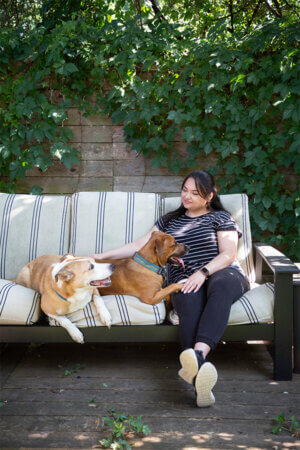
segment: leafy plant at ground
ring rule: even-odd
[[[143,424],[141,421],[141,415],[136,418],[132,416],[128,417],[123,413],[116,413],[113,408],[109,410],[109,416],[102,418],[104,423],[109,429],[110,434],[108,437],[101,440],[99,442],[103,448],[122,449],[131,449],[132,447],[128,441],[129,437],[131,439],[136,435],[142,436],[150,433],[151,431],[148,426]]]
[[[70,370],[66,369],[64,375],[66,376],[76,373],[78,373],[79,370],[81,370],[86,367],[86,366],[85,362],[84,364],[77,363],[75,367],[75,368]]]
[[[298,422],[293,415],[292,417],[291,415],[290,419],[286,419],[284,413],[282,413],[273,420],[277,422],[277,424],[272,430],[272,434],[277,434],[282,431],[288,431],[291,435],[295,437],[299,437],[300,435],[300,426]]]
[[[253,233],[255,240],[263,239],[281,248],[292,258],[297,258],[299,205],[299,196],[295,185],[300,166],[298,152],[300,141],[299,125],[300,115],[299,84],[299,43],[300,29],[296,7],[291,2],[293,14],[275,13],[255,27],[236,23],[232,32],[231,13],[223,20],[217,20],[212,16],[205,32],[195,25],[188,27],[188,16],[176,15],[181,24],[165,19],[167,1],[163,3],[163,14],[153,14],[153,10],[141,1],[140,15],[134,16],[131,8],[126,10],[125,1],[119,1],[120,11],[114,16],[109,2],[101,18],[93,20],[93,8],[78,12],[77,0],[63,5],[60,14],[55,0],[44,3],[44,15],[40,23],[31,29],[1,29],[0,34],[0,190],[10,192],[16,190],[16,181],[25,176],[27,170],[35,168],[45,171],[58,159],[68,167],[78,162],[79,154],[70,142],[72,132],[64,126],[68,108],[75,105],[85,114],[109,114],[115,124],[123,124],[126,142],[130,143],[133,149],[149,158],[154,166],[165,166],[176,173],[184,168],[197,167],[198,155],[213,157],[215,163],[208,169],[218,176],[218,182],[223,193],[245,192],[250,198]],[[186,155],[177,146],[178,136],[186,143]],[[275,2],[283,10],[281,2]]]

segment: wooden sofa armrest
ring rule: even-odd
[[[281,361],[281,365],[274,364],[274,379],[290,379],[288,375],[292,373],[292,354],[293,332],[293,274],[299,273],[299,269],[290,259],[273,247],[262,243],[254,244],[256,253],[255,266],[257,282],[261,282],[262,278],[262,270],[263,260],[273,272],[274,286],[274,358]]]
[[[292,275],[300,272],[298,268],[289,258],[279,251],[273,247],[269,245],[262,243],[255,243],[254,245],[256,256],[255,266],[256,274],[256,281],[261,283],[262,277],[262,264],[264,260],[272,271],[275,276],[282,273]]]

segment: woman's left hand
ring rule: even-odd
[[[201,272],[200,271],[196,271],[193,275],[190,276],[184,284],[182,289],[181,292],[185,293],[198,292],[201,287],[204,283],[206,279],[205,275]]]

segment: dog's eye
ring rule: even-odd
[[[94,268],[94,264],[91,263],[89,267],[89,270],[93,270]]]

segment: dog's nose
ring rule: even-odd
[[[115,265],[114,264],[110,264],[110,270],[113,271],[114,271],[115,267]]]

